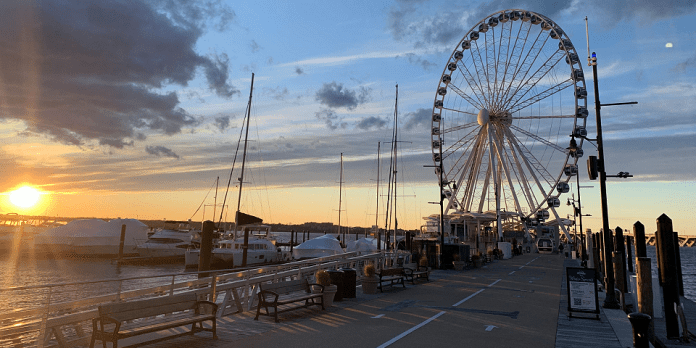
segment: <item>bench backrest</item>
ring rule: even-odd
[[[135,301],[112,303],[106,304],[99,306],[99,312],[100,316],[108,316],[121,321],[130,320],[140,318],[150,317],[158,315],[187,310],[194,308],[197,301],[197,295],[193,293],[189,294],[182,294]]]
[[[390,268],[386,269],[382,269],[380,273],[381,276],[393,276],[402,275],[403,273],[403,268]]]
[[[282,281],[275,283],[262,283],[259,285],[261,290],[266,290],[274,292],[278,294],[286,294],[299,291],[303,291],[310,292],[309,284],[306,278],[301,279],[288,281]]]

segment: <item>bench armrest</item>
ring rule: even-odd
[[[262,303],[277,303],[279,296],[277,293],[267,290],[263,290],[258,293],[259,302]],[[267,301],[266,299],[268,295],[273,296],[274,296],[274,300],[272,301]]]
[[[196,302],[196,306],[195,313],[199,315],[202,311],[202,309],[206,308],[210,309],[210,314],[216,314],[218,309],[218,305],[216,303],[209,301],[201,300]]]
[[[93,332],[97,332],[106,333],[105,329],[105,325],[110,324],[115,324],[114,330],[111,334],[116,335],[120,329],[121,321],[110,317],[105,315],[92,319]]]
[[[405,275],[410,277],[413,276],[414,270],[410,268],[404,268],[403,272],[404,274]]]
[[[308,283],[308,285],[310,288],[311,290],[311,286],[316,286],[320,287],[321,291],[319,292],[323,293],[325,288],[324,285],[323,285],[316,283]]]

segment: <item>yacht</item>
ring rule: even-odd
[[[211,263],[219,267],[230,268],[263,264],[276,263],[284,259],[270,234],[270,226],[266,225],[249,225],[243,227],[243,232],[241,236],[228,235],[219,240],[213,247],[211,259]],[[185,253],[185,266],[188,268],[193,267],[197,267],[201,250],[197,248],[189,248]],[[246,263],[243,262],[244,256],[244,240],[243,233],[248,233],[248,243]]]
[[[192,244],[193,236],[191,231],[187,230],[157,229],[145,242],[138,245],[137,250],[139,256],[144,257],[162,259],[160,258],[184,259],[185,252]]]
[[[293,248],[293,259],[298,260],[330,256],[341,254],[346,252],[342,248],[336,236],[328,234],[307,241]]]

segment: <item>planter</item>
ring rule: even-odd
[[[454,269],[457,271],[461,271],[464,269],[466,262],[464,261],[453,261]]]
[[[362,279],[362,290],[364,294],[375,294],[378,286],[379,280],[376,276],[369,277],[363,276]]]
[[[473,260],[474,267],[476,268],[480,268],[482,266],[483,260],[481,259],[476,259],[478,260]]]
[[[333,304],[334,297],[336,294],[337,290],[337,286],[335,285],[330,285],[324,287],[323,297],[324,307],[331,307]]]

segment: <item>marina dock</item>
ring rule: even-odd
[[[458,272],[451,270],[433,270],[430,281],[421,281],[414,285],[407,283],[405,290],[399,285],[374,295],[364,295],[358,287],[357,298],[345,299],[322,311],[315,308],[303,309],[281,314],[280,323],[275,323],[272,318],[261,316],[258,321],[254,320],[255,312],[251,311],[221,317],[218,321],[218,339],[214,340],[209,333],[199,333],[196,337],[186,336],[152,344],[152,347],[184,346],[189,347],[313,347],[318,346],[347,347],[483,346],[506,347],[632,347],[632,329],[624,311],[601,308],[602,297],[600,293],[600,320],[568,317],[564,267],[576,266],[577,260],[570,260],[558,255],[525,254],[508,260],[495,261],[483,267]],[[691,301],[685,299],[690,328],[696,327],[696,308]],[[687,344],[666,341],[667,346],[695,346]],[[657,321],[656,327],[665,323]]]

